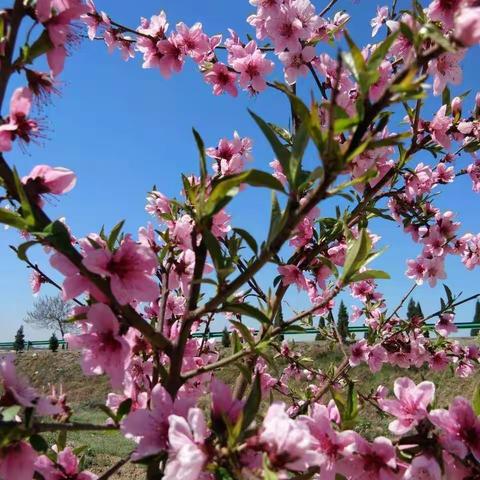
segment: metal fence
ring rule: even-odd
[[[48,348],[49,346],[49,340],[44,341],[29,341],[25,343],[25,350]],[[191,335],[195,338],[200,338],[205,337],[209,339],[222,338],[223,332],[221,331],[212,332],[208,331],[206,332],[196,332]],[[459,322],[454,324],[459,330],[480,329],[480,323],[472,322]],[[283,335],[303,335],[307,334],[310,335],[317,334],[318,330],[314,328],[307,328],[302,331],[296,330],[287,331],[283,332]],[[350,326],[348,330],[351,333],[363,333],[368,331],[367,326]],[[0,350],[14,350],[14,342],[0,342]],[[63,340],[58,340],[59,344],[59,349],[63,350],[68,349],[68,343]],[[430,329],[434,329],[436,325],[430,324],[432,325],[427,325]],[[253,331],[253,333],[257,333],[257,331]]]

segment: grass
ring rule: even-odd
[[[110,389],[108,379],[102,376],[86,378],[82,373],[79,361],[81,355],[77,352],[64,352],[30,351],[18,355],[17,362],[19,370],[39,389],[46,389],[50,385],[62,386],[68,397],[68,402],[73,408],[72,421],[103,424],[108,417],[97,406],[105,403],[105,398]],[[426,368],[404,370],[386,365],[378,374],[372,375],[367,367],[362,365],[352,370],[351,377],[357,387],[365,395],[375,390],[380,383],[391,389],[395,378],[402,376],[410,376],[416,383],[427,378],[437,384],[436,407],[446,407],[454,396],[461,395],[470,399],[476,384],[480,383],[480,371],[476,371],[473,376],[465,379],[456,377],[451,369],[447,369],[442,372],[434,372]],[[103,433],[99,435],[92,432],[71,432],[68,437],[68,442],[76,447],[85,446],[86,465],[94,472],[101,473],[132,451],[134,443],[124,438],[119,432]],[[298,343],[296,348],[305,360],[321,370],[326,371],[342,359],[341,353],[329,351],[324,345],[317,343]],[[387,426],[390,420],[387,416],[380,416],[374,408],[367,404],[360,415],[361,419],[355,429],[369,438],[387,433]],[[143,467],[129,464],[113,477],[118,480],[143,478]],[[227,366],[217,375],[226,383],[233,384],[240,373],[235,366]],[[284,365],[281,361],[275,367],[280,371]],[[305,388],[306,384],[297,384],[296,388]],[[209,400],[205,398],[202,402],[205,406]],[[282,400],[280,393],[274,397]],[[48,440],[54,440],[53,434]]]

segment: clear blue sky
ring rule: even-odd
[[[192,125],[199,130],[208,146],[215,145],[220,137],[230,137],[235,130],[254,139],[254,167],[267,170],[273,155],[247,113],[247,106],[269,120],[287,124],[288,114],[284,98],[277,93],[267,92],[254,99],[242,92],[236,100],[226,96],[213,97],[210,86],[204,83],[192,62],[188,62],[183,72],[166,81],[156,70],[142,70],[139,57],[125,64],[117,53],[109,55],[103,43],[84,41],[68,60],[62,78],[62,94],[43,112],[48,119],[48,137],[43,146],[29,146],[27,155],[16,149],[7,157],[24,175],[36,164],[43,163],[71,168],[79,177],[78,185],[71,193],[47,205],[48,213],[55,218],[65,216],[75,235],[79,237],[99,230],[104,222],[108,228],[126,217],[126,228],[135,233],[149,218],[144,212],[146,192],[154,185],[168,196],[178,196],[181,187],[180,172],[192,173],[197,171],[197,153],[191,134]],[[227,27],[234,28],[244,38],[247,33],[255,34],[245,20],[253,10],[247,0],[163,1],[141,0],[134,2],[98,0],[97,7],[106,11],[116,20],[135,27],[141,15],[148,17],[165,9],[171,26],[180,21],[190,24],[201,21],[207,34],[227,33]],[[28,281],[29,272],[7,247],[20,242],[15,231],[0,231],[0,340],[11,340],[33,300]],[[393,306],[411,284],[404,276],[406,258],[414,258],[421,250],[392,223],[377,226],[375,233],[382,235],[382,244],[390,247],[376,266],[391,272],[392,279],[381,283],[381,289]],[[229,208],[236,226],[251,229],[258,239],[265,238],[269,194],[251,189]],[[463,177],[438,200],[439,207],[461,213],[462,231],[479,232],[478,196],[472,192],[469,178]],[[350,32],[360,45],[370,42],[370,18],[374,16],[377,2],[369,0],[340,0],[337,6],[351,12]],[[467,272],[456,258],[448,262],[448,283],[454,292],[476,293],[480,287],[478,271]],[[465,82],[461,90],[478,89],[477,50],[465,62]],[[426,312],[437,308],[440,290],[421,287],[416,294]],[[47,266],[47,257],[39,247],[30,251],[32,260]],[[474,307],[470,305],[459,311],[458,320],[470,321]],[[44,339],[48,334],[26,327],[28,339]],[[271,269],[259,277],[263,284],[274,277]],[[435,99],[428,107],[432,112],[440,107],[440,99]],[[294,307],[304,303],[293,294],[289,300]],[[408,8],[410,1],[399,1],[399,7]],[[328,2],[315,0],[318,10]],[[52,294],[52,289],[44,288],[42,292]],[[308,84],[301,92],[308,95]],[[329,211],[332,206],[325,206],[322,211]]]

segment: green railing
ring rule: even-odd
[[[37,348],[49,348],[49,340],[46,341],[30,341],[25,343],[25,349],[27,350]],[[221,338],[223,334],[222,330],[215,332],[197,332],[191,335],[195,338],[201,338],[205,336],[209,339],[214,338]],[[302,331],[297,330],[287,331],[282,334],[286,335],[302,335],[306,334],[310,335],[318,333],[318,330],[314,328],[306,328]],[[480,323],[468,322],[460,322],[454,324],[459,330],[472,329],[480,329]],[[349,326],[349,333],[360,333],[367,332],[369,329],[365,326]],[[0,350],[13,350],[14,342],[0,342]],[[68,349],[68,343],[63,340],[58,340],[60,349]],[[434,329],[436,325],[431,324],[427,325],[429,329]]]
[[[45,341],[25,341],[25,351],[33,348],[48,348],[51,341],[47,340]],[[13,350],[14,346],[14,342],[0,342],[0,350]],[[68,349],[68,343],[64,340],[58,340],[59,349]]]
[[[318,330],[314,328],[306,328],[302,331],[296,330],[288,331],[288,330],[283,333],[285,335],[294,335],[313,334],[317,334]],[[459,330],[466,329],[480,329],[480,323],[466,322],[459,322],[454,324]],[[205,332],[196,332],[191,336],[198,338],[200,338],[206,335],[209,338],[219,338],[223,336],[223,332],[207,332],[205,335]],[[361,325],[363,326],[350,326],[348,329],[350,333],[359,333],[368,332],[368,327]],[[426,326],[431,330],[435,328],[435,325],[429,324]]]

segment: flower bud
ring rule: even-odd
[[[451,107],[453,116],[459,116],[461,115],[462,107],[462,101],[459,97],[455,97],[451,102]]]

